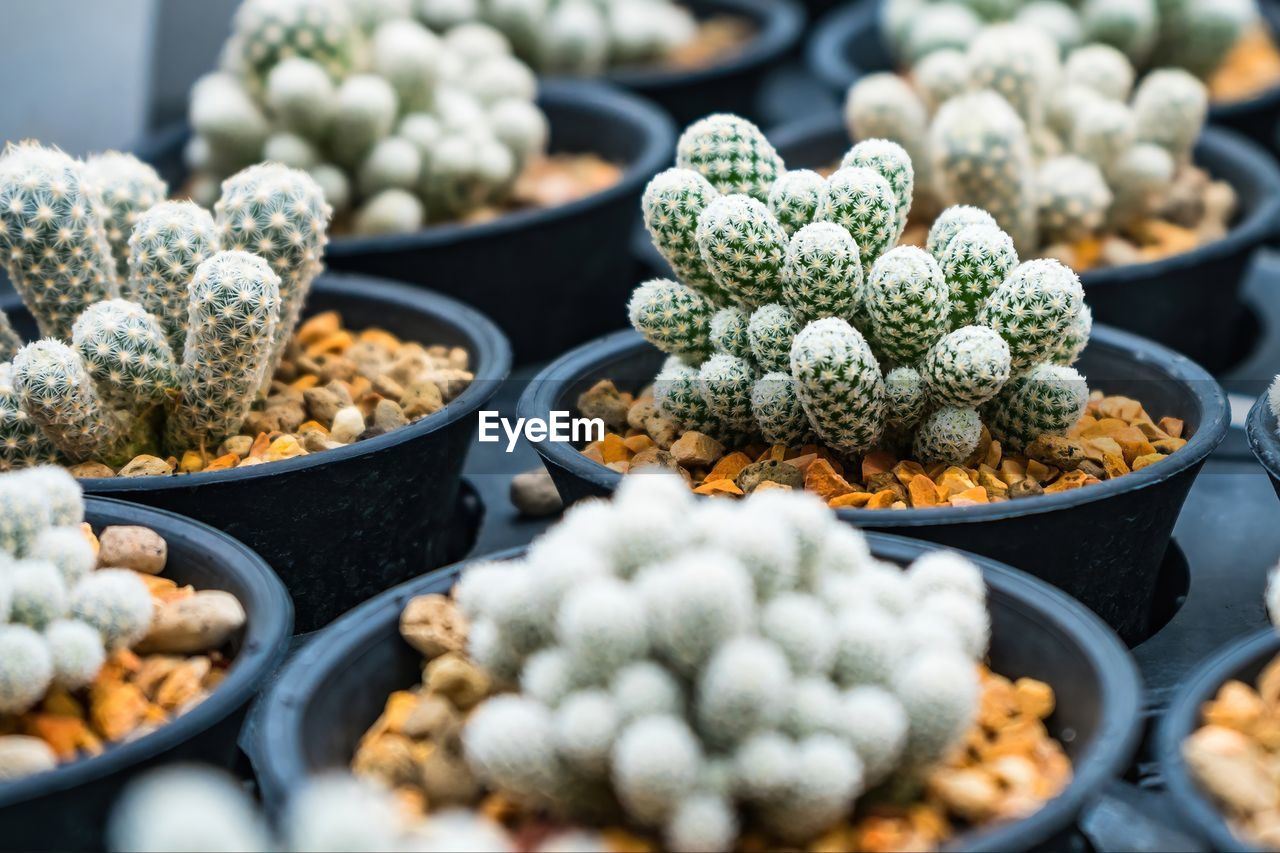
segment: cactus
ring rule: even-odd
[[[690,125],[682,134],[677,143],[677,166],[698,172],[720,192],[726,194],[745,194],[761,202],[767,202],[773,182],[786,171],[782,160],[760,130],[749,122],[729,114],[714,114]]]
[[[95,628],[83,622],[67,619],[58,619],[47,626],[43,634],[51,656],[53,671],[53,683],[66,690],[73,691],[87,687],[96,677],[105,661],[106,654],[101,636]]]
[[[1050,356],[1050,361],[1056,364],[1067,366],[1073,365],[1079,358],[1087,344],[1092,330],[1093,322],[1092,313],[1088,305],[1083,305],[1080,312],[1057,348]]]
[[[746,360],[733,356],[720,353],[714,354],[703,363],[699,370],[699,385],[702,396],[713,418],[729,430],[743,433],[750,432],[754,424],[751,406],[751,395],[754,382],[754,371]]]
[[[700,216],[696,230],[696,239],[704,261],[720,288],[744,306],[752,306],[781,301],[780,273],[788,243],[785,233],[763,203],[748,195],[729,195],[713,199]]]
[[[89,574],[70,589],[70,613],[72,617],[93,627],[99,632],[106,647],[110,649],[120,646],[131,646],[144,638],[151,625],[153,607],[148,589],[135,573],[124,569],[100,569]]]
[[[1101,229],[1112,201],[1111,193],[1100,170],[1094,163],[1077,156],[1068,155],[1045,161],[1037,172],[1038,214],[1042,242],[1046,244],[1074,242],[1093,235]]]
[[[859,294],[863,284],[862,255],[858,244],[846,229],[831,222],[818,222],[804,227],[793,236],[787,248],[782,278],[782,299],[798,320],[803,321],[829,316],[852,318],[860,303]]]
[[[1028,128],[1035,128],[1042,123],[1043,100],[1050,80],[1046,78],[1042,66],[1048,59],[1043,41],[1035,29],[1014,24],[1000,24],[984,28],[968,46],[966,58],[970,71],[970,86],[978,90],[990,90],[1001,96],[1016,112]]]
[[[877,171],[862,166],[839,169],[828,178],[817,216],[818,221],[838,224],[850,234],[858,247],[864,275],[869,272],[872,264],[879,256],[896,243],[900,235],[896,200],[889,182]]]
[[[177,404],[166,423],[166,444],[171,447],[211,446],[237,432],[266,376],[274,340],[278,339],[282,311],[281,280],[261,257],[238,251],[221,251],[199,265],[191,284],[191,312],[187,343],[179,370],[180,393]]]
[[[748,332],[748,315],[736,307],[727,307],[719,310],[713,314],[710,323],[710,338],[714,352],[727,354],[749,361],[753,359],[751,343]]]
[[[1068,52],[1081,44],[1084,40],[1082,23],[1073,8],[1057,0],[1031,0],[1013,16],[1012,21],[1019,26],[1032,29],[1049,37],[1062,54]]]
[[[136,304],[119,298],[93,304],[77,319],[73,327],[73,345],[100,391],[105,392],[108,404],[142,406],[164,400],[178,388],[177,364],[158,321]]]
[[[9,362],[23,344],[23,340],[13,328],[6,314],[0,310],[0,362]]]
[[[606,560],[596,588],[617,600],[607,608],[586,586],[553,605],[552,619],[570,635],[549,637],[514,662],[522,692],[495,696],[476,707],[462,735],[467,761],[485,784],[502,795],[571,820],[591,820],[595,799],[615,801],[624,821],[662,834],[671,849],[728,849],[737,841],[736,815],[750,813],[771,839],[801,847],[849,815],[867,782],[925,770],[959,737],[978,706],[973,668],[980,630],[940,632],[938,646],[916,651],[894,639],[908,616],[892,614],[855,596],[845,600],[818,594],[833,583],[859,584],[878,571],[859,532],[844,528],[812,496],[762,493],[736,505],[697,504],[669,474],[625,479],[613,503],[593,507],[589,523],[617,530],[624,515],[658,512],[683,518],[698,544],[677,559],[654,558],[637,566]],[[502,636],[514,629],[507,622],[534,607],[533,586],[518,582],[529,566],[519,563],[489,565],[465,584],[465,608],[474,628],[485,624]],[[981,583],[974,598],[952,591],[969,588],[972,566],[935,562],[918,606],[970,628],[986,625]],[[734,547],[745,539],[778,553],[767,562],[813,560],[812,571],[775,575],[776,584],[756,585],[740,558],[757,546]],[[569,518],[532,548],[549,564],[577,539],[561,535],[580,521]],[[933,689],[915,677],[940,657],[960,664]],[[582,679],[601,686],[550,689],[551,702],[527,687]],[[880,650],[885,669],[868,681],[862,650]],[[592,654],[575,664],[569,645],[594,639]],[[907,595],[909,582],[894,568],[884,583]],[[816,543],[830,543],[839,559],[822,559]],[[798,543],[815,543],[807,558]],[[629,628],[612,625],[606,609]],[[583,796],[587,779],[595,797]]]
[[[406,112],[431,108],[435,87],[441,75],[442,47],[440,40],[434,33],[412,20],[396,19],[381,24],[375,32],[371,44],[374,71],[393,86],[400,108]]]
[[[9,622],[26,625],[40,631],[67,612],[67,589],[58,568],[49,562],[35,559],[26,559],[15,562],[8,570],[8,580],[10,592]]]
[[[810,323],[796,336],[791,353],[791,372],[796,381],[796,392],[816,433],[829,446],[843,453],[863,452],[876,444],[882,432],[885,390],[880,368],[866,341],[858,331],[839,318],[825,318]]]
[[[944,102],[966,90],[969,86],[970,70],[965,54],[958,50],[950,49],[936,51],[925,57],[912,68],[912,76],[914,87],[929,112],[934,112]]]
[[[653,344],[666,353],[680,357],[691,363],[700,362],[711,354],[711,317],[716,312],[711,303],[699,293],[684,285],[665,279],[655,279],[639,286],[633,293],[628,305],[628,312],[632,325]]]
[[[698,369],[683,363],[673,357],[669,359],[655,378],[654,387],[655,401],[661,409],[675,419],[685,429],[713,435],[723,435],[724,427],[712,413],[702,395]]]
[[[949,327],[950,295],[941,271],[931,255],[917,247],[903,246],[888,251],[876,261],[869,277],[863,302],[870,321],[871,337],[874,344],[890,358],[899,363],[910,364],[918,360]]]
[[[1077,423],[1088,402],[1088,388],[1082,376],[1073,368],[1059,364],[1041,363],[1033,367],[1028,373],[1009,382],[994,399],[983,407],[985,421],[993,436],[1005,446],[1017,451],[1044,434],[1061,435]]]
[[[1085,0],[1080,10],[1080,19],[1086,41],[1101,43],[1115,48],[1136,63],[1146,59],[1155,43],[1158,29],[1158,14],[1156,0]]]
[[[928,400],[924,383],[920,373],[912,367],[896,367],[885,376],[886,400],[886,426],[888,430],[898,433],[908,431],[915,427],[924,415]]]
[[[26,556],[39,534],[51,524],[50,508],[42,502],[32,500],[30,491],[24,488],[21,478],[13,476],[0,477],[0,553],[20,558]]]
[[[188,286],[198,266],[220,248],[219,236],[210,212],[190,202],[163,202],[139,214],[129,242],[128,276],[123,288],[125,297],[140,306],[159,321],[173,354],[181,353],[185,344],[188,315]]]
[[[36,320],[43,336],[70,338],[72,323],[84,308],[96,301],[117,296],[119,287],[116,266],[101,218],[96,193],[84,178],[80,164],[61,152],[29,142],[8,146],[0,160],[0,247],[11,282]]]
[[[753,385],[751,395],[751,409],[755,423],[765,440],[772,444],[781,444],[792,447],[804,444],[812,432],[805,410],[796,392],[796,383],[787,371],[773,371],[764,374]]]
[[[1108,215],[1108,222],[1114,227],[1124,227],[1148,214],[1161,200],[1172,184],[1176,169],[1173,157],[1166,149],[1154,144],[1136,144],[1109,165],[1107,177],[1114,194],[1114,200]]]
[[[306,58],[296,56],[287,58],[271,68],[266,79],[265,102],[273,117],[282,129],[298,134],[302,139],[320,139],[327,132],[337,105],[337,90],[331,77],[320,65]]]
[[[967,225],[956,232],[938,258],[951,302],[950,323],[953,330],[972,323],[980,307],[990,294],[1018,264],[1018,256],[1011,238],[995,225]],[[938,232],[939,243],[946,235]]]
[[[198,140],[204,145],[207,162],[200,165],[215,175],[229,174],[258,160],[264,143],[270,134],[270,126],[262,111],[234,75],[222,72],[204,75],[193,85],[188,112],[188,119]]]
[[[1179,69],[1160,69],[1147,75],[1136,89],[1133,98],[1133,108],[1138,142],[1157,144],[1166,149],[1177,163],[1189,162],[1192,148],[1207,116],[1208,97],[1206,87],[1192,75]]]
[[[34,560],[45,561],[55,566],[68,587],[72,586],[90,572],[96,566],[96,554],[82,531],[76,526],[52,526],[40,532],[34,539],[28,549],[27,556]]]
[[[88,157],[83,166],[84,181],[99,193],[104,204],[101,215],[111,249],[114,256],[119,280],[123,282],[128,274],[129,240],[139,215],[168,197],[168,186],[150,165],[144,164],[131,154],[112,151]]]
[[[939,263],[943,262],[947,250],[953,238],[962,230],[970,226],[989,226],[998,229],[998,225],[993,216],[986,211],[969,205],[954,205],[942,211],[933,222],[927,236],[926,249]]]
[[[21,408],[62,455],[75,462],[92,459],[117,460],[130,458],[125,446],[132,425],[125,414],[111,410],[102,398],[78,353],[70,347],[57,341],[46,339],[26,345],[15,357],[13,364],[13,382]]]
[[[365,157],[357,172],[357,187],[362,195],[371,198],[386,189],[412,190],[418,183],[423,165],[421,152],[414,143],[402,137],[390,136],[376,142]]]
[[[905,228],[911,207],[914,190],[914,170],[910,157],[900,144],[884,139],[864,139],[856,144],[843,158],[840,165],[841,170],[858,167],[869,168],[885,179],[891,189],[895,203],[896,226],[891,245],[897,242]]]
[[[788,237],[794,236],[799,230],[815,221],[825,189],[825,179],[816,172],[801,169],[786,171],[773,184],[768,200],[769,207]]]
[[[265,86],[268,73],[279,61],[298,55],[318,64],[335,80],[344,78],[361,59],[357,24],[350,16],[345,4],[336,0],[246,0],[238,9],[233,20],[232,61],[252,91],[261,91]]]
[[[1010,378],[1010,349],[1003,339],[992,329],[980,326],[965,326],[949,333],[934,344],[925,357],[920,370],[920,375],[929,399],[940,406],[968,409],[975,408],[995,396]]]
[[[1102,98],[1089,100],[1079,108],[1075,117],[1069,146],[1074,153],[1094,163],[1098,168],[1106,170],[1134,145],[1136,137],[1136,127],[1132,111],[1123,103]]]
[[[1153,64],[1180,66],[1200,78],[1208,77],[1217,68],[1248,25],[1257,19],[1258,11],[1255,4],[1246,0],[1175,0],[1157,3],[1160,10],[1160,36],[1152,56]]]
[[[38,496],[38,501],[48,509],[49,524],[59,527],[80,525],[84,518],[83,493],[76,479],[65,469],[52,465],[45,465],[21,472],[20,476],[12,478],[31,494]]]
[[[752,359],[763,372],[780,371],[785,372],[789,367],[789,355],[792,342],[800,327],[794,314],[782,305],[768,304],[756,309],[748,319],[747,332]]]
[[[1063,71],[1064,83],[1068,85],[1080,85],[1110,100],[1122,102],[1128,99],[1132,90],[1135,74],[1134,68],[1123,53],[1110,45],[1090,43],[1072,51],[1067,57]]]
[[[1083,290],[1075,273],[1056,260],[1041,259],[1024,263],[1014,270],[991,295],[978,314],[977,324],[992,327],[1009,345],[1012,365],[1010,374],[1017,377],[1039,362],[1044,361],[1061,346],[1083,307]]]
[[[934,181],[933,164],[929,155],[928,127],[929,121],[925,104],[909,84],[893,73],[882,72],[864,76],[849,91],[845,105],[845,121],[852,138],[857,141],[881,138],[895,142],[907,152],[914,170],[914,185],[919,188],[929,188]]]
[[[14,384],[12,364],[0,362],[0,472],[28,467],[44,462],[56,461],[56,449],[22,407],[20,398]]]
[[[0,714],[21,714],[33,707],[43,698],[54,677],[53,663],[48,646],[40,634],[25,625],[0,625]]]
[[[948,49],[963,49],[970,44],[981,28],[981,19],[965,6],[954,2],[927,4],[919,8],[915,19],[907,32],[904,46],[906,63],[911,65],[933,52]]]

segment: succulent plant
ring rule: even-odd
[[[47,626],[43,634],[52,659],[54,683],[67,690],[77,690],[90,685],[106,660],[106,654],[101,635],[93,626],[81,621],[66,619],[58,619]]]
[[[19,714],[29,709],[43,698],[54,677],[54,665],[48,646],[42,636],[30,627],[18,624],[0,624],[0,713]]]
[[[102,569],[90,573],[70,590],[70,613],[76,619],[90,625],[98,630],[106,647],[131,646],[143,638],[151,625],[152,607],[150,593],[134,572],[122,569]]]
[[[799,493],[762,493],[732,505],[696,502],[678,478],[659,473],[625,479],[611,503],[580,503],[520,561],[484,565],[464,574],[455,595],[472,625],[469,651],[483,666],[494,639],[508,650],[532,610],[555,628],[492,677],[519,689],[487,699],[470,716],[462,737],[467,761],[490,789],[567,819],[591,822],[601,799],[615,802],[624,820],[663,835],[670,849],[729,849],[749,825],[781,843],[803,845],[848,816],[863,791],[888,779],[911,785],[961,735],[977,709],[976,661],[984,652],[987,620],[980,576],[963,558],[922,560],[904,571],[876,563],[858,531],[842,527],[818,499]],[[524,578],[572,548],[597,542],[601,524],[629,543],[642,541],[637,518],[670,525],[673,535],[641,561],[593,549],[600,578],[572,588],[544,614]],[[880,607],[870,591],[928,609],[946,626],[933,647],[915,650],[899,638],[910,616]],[[767,576],[756,575],[748,563],[761,548],[769,551]],[[843,598],[821,594],[837,585],[852,592]]]
[[[128,242],[127,300],[116,296],[114,260],[108,250],[102,279],[113,282],[109,293],[96,280],[49,277],[37,288],[19,287],[29,307],[55,335],[20,346],[0,368],[0,470],[56,458],[69,462],[99,461],[120,465],[149,448],[159,452],[164,441],[172,453],[215,444],[235,433],[296,324],[311,281],[321,269],[329,209],[316,182],[304,172],[271,163],[253,167],[227,180],[216,221],[206,211],[190,203],[163,202],[140,212],[130,208],[136,220]],[[5,210],[7,233],[42,234],[47,208],[31,202],[33,190],[56,178],[66,195],[81,172],[66,155],[26,143],[10,147],[0,162],[0,192],[11,192],[16,202]],[[60,225],[63,235],[40,250],[41,264],[61,270],[82,267],[86,245],[103,245],[102,208],[92,205]],[[66,323],[66,306],[77,306],[78,313]]]
[[[945,209],[931,227],[926,249],[886,245],[897,238],[897,202],[890,185],[910,186],[911,165],[901,147],[880,142],[855,146],[844,167],[822,186],[816,221],[799,227],[790,237],[772,209],[748,194],[721,195],[693,171],[673,169],[655,178],[646,195],[667,205],[652,230],[659,246],[700,247],[703,266],[682,265],[700,276],[707,270],[715,286],[695,288],[668,279],[646,282],[635,290],[628,310],[633,326],[670,357],[654,382],[655,404],[685,429],[702,431],[729,443],[757,438],[794,447],[816,439],[847,458],[881,447],[908,448],[928,417],[943,409],[965,410],[964,420],[932,421],[921,446],[936,456],[960,457],[938,450],[944,437],[959,432],[978,441],[969,426],[987,413],[1007,385],[1043,362],[1070,364],[1080,355],[1091,327],[1077,276],[1055,260],[1020,263],[1011,238],[984,209],[961,205]],[[668,202],[697,187],[697,204],[672,206]],[[1071,424],[1056,424],[1045,431],[1063,433]]]

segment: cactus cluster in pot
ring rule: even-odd
[[[1204,84],[1186,70],[1165,67],[1148,72],[1135,86],[1135,69],[1118,49],[1098,42],[1075,47],[1060,63],[1056,44],[1034,27],[1012,22],[984,27],[960,46],[936,50],[912,66],[909,80],[887,72],[868,75],[852,85],[846,103],[846,122],[854,140],[885,137],[894,140],[910,152],[917,167],[917,192],[926,205],[971,204],[989,211],[1024,254],[1066,246],[1103,234],[1122,233],[1141,225],[1167,203],[1177,181],[1193,170],[1191,152],[1206,118],[1208,99]],[[1203,195],[1215,203],[1200,218],[1224,228],[1235,199],[1219,199],[1226,187]]]
[[[273,370],[297,322],[311,284],[321,270],[330,210],[317,183],[307,173],[278,164],[255,165],[225,180],[213,214],[193,203],[161,201],[167,190],[153,170],[128,155],[113,153],[81,162],[60,151],[26,142],[9,146],[0,158],[0,252],[11,282],[36,321],[41,339],[24,344],[0,313],[0,470],[46,461],[123,463],[139,453],[212,447],[237,430]]]
[[[804,170],[789,171],[760,130],[739,117],[715,114],[692,125],[680,139],[676,167],[653,178],[644,195],[644,219],[654,241],[681,281],[654,280],[637,287],[628,308],[633,326],[670,357],[654,382],[656,404],[682,426],[732,443],[757,438],[794,447],[816,439],[844,457],[878,448],[910,448],[922,464],[962,464],[978,447],[983,425],[1006,446],[1017,450],[1043,434],[1062,434],[1077,422],[1089,397],[1085,380],[1072,366],[1088,339],[1092,320],[1076,273],[1053,259],[1020,262],[1012,239],[986,211],[965,205],[946,209],[933,224],[926,247],[896,246],[910,209],[915,172],[904,148],[884,139],[856,144],[829,178]]]
[[[40,703],[52,688],[75,692],[91,684],[106,661],[108,650],[131,647],[146,637],[152,621],[153,605],[150,591],[136,573],[123,569],[95,569],[98,557],[89,534],[82,530],[84,507],[80,487],[67,471],[51,465],[0,475],[0,716],[23,714]]]
[[[469,716],[462,736],[467,761],[485,784],[522,807],[588,825],[624,824],[663,836],[670,850],[731,850],[740,835],[754,828],[784,846],[806,843],[850,816],[863,793],[876,789],[908,793],[966,732],[978,707],[977,663],[985,656],[989,633],[984,584],[977,567],[955,554],[931,553],[904,570],[873,558],[861,533],[838,522],[818,498],[783,491],[761,492],[738,504],[698,502],[676,476],[658,473],[628,478],[612,500],[580,503],[520,561],[474,565],[463,574],[453,594],[468,619],[468,653],[504,691],[483,701]]]
[[[1259,19],[1255,0],[1085,0],[1076,3],[1057,0],[885,0],[881,11],[880,28],[895,57],[905,65],[913,65],[936,52],[957,49],[963,50],[987,25],[1010,22],[1038,30],[1064,52],[1090,42],[1110,45],[1121,52],[1138,68],[1179,67],[1204,80],[1222,65],[1224,58]]]
[[[549,132],[547,118],[535,103],[537,80],[500,32],[482,22],[461,24],[436,32],[414,19],[409,3],[355,3],[344,0],[245,0],[235,14],[232,35],[223,49],[222,68],[201,78],[192,88],[189,115],[194,134],[184,156],[195,176],[190,190],[198,202],[212,204],[220,180],[246,166],[266,160],[308,171],[322,187],[327,200],[340,215],[351,212],[351,227],[360,234],[413,232],[428,222],[458,219],[484,206],[504,204],[524,166],[544,152]]]
[[[541,73],[587,75],[600,73],[611,67],[651,63],[663,60],[674,50],[689,42],[697,34],[697,21],[683,4],[669,0],[416,0],[418,18],[434,29],[443,30],[479,20],[498,29],[510,40],[517,54]]]

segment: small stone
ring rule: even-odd
[[[640,398],[629,407],[627,414],[627,426],[632,429],[639,430],[644,430],[647,419],[660,412],[653,398]]]
[[[347,394],[348,399],[344,401],[341,397],[328,387],[317,387],[308,389],[304,393],[305,403],[310,416],[317,421],[324,424],[331,424],[338,411],[351,402]]]
[[[220,590],[200,590],[188,597],[170,601],[157,608],[148,635],[133,649],[140,654],[191,654],[216,650],[224,645],[232,635],[245,624],[246,616],[243,606],[233,594]]]
[[[436,383],[446,403],[455,398],[466,389],[474,378],[473,374],[468,371],[454,368],[438,368],[428,372],[424,378]]]
[[[241,458],[243,458],[249,454],[253,444],[253,438],[248,435],[238,435],[230,437],[223,441],[218,450],[218,456],[223,456],[229,454],[233,454]]]
[[[1099,257],[1101,265],[1109,267],[1122,266],[1138,263],[1142,260],[1141,251],[1134,243],[1117,236],[1110,236],[1103,239]]]
[[[359,408],[355,406],[348,406],[339,410],[335,416],[331,429],[330,436],[332,440],[345,444],[349,444],[355,441],[360,434],[365,430],[365,423],[364,418]]]
[[[399,628],[402,638],[425,657],[431,659],[449,652],[460,652],[465,648],[468,628],[467,620],[451,599],[444,595],[433,594],[414,597],[402,611],[399,622]]]
[[[1050,467],[1055,467],[1063,471],[1074,471],[1085,459],[1085,450],[1083,445],[1078,441],[1060,436],[1046,434],[1040,436],[1028,445],[1025,451],[1026,456]]]
[[[630,466],[632,470],[647,466],[654,466],[668,470],[675,471],[683,470],[673,454],[656,446],[648,448],[637,453],[630,459]]]
[[[384,398],[376,404],[373,415],[374,425],[385,431],[390,431],[408,424],[409,420],[402,411],[400,405],[393,400]]]
[[[650,436],[658,447],[669,450],[680,435],[680,428],[676,421],[660,410],[656,410],[647,417],[643,426],[644,431]]]
[[[906,500],[908,495],[907,488],[892,471],[885,471],[871,475],[867,480],[865,491],[875,494],[885,490],[893,491],[900,500]]]
[[[475,663],[455,652],[449,652],[433,659],[427,665],[424,678],[424,684],[429,692],[446,698],[462,711],[468,711],[485,698],[490,692],[490,679]]]
[[[1030,477],[1023,477],[1008,488],[1008,497],[1012,499],[1017,499],[1041,495],[1044,493],[1044,489],[1037,481]]]
[[[319,356],[315,359],[316,365],[316,373],[322,382],[328,382],[332,380],[350,381],[358,373],[354,362],[342,356],[327,353]]]
[[[167,461],[155,456],[143,454],[137,456],[120,470],[119,476],[124,477],[165,476],[173,473],[173,466]]]
[[[482,791],[480,784],[473,774],[464,757],[454,750],[434,749],[422,763],[421,770],[422,789],[429,803],[442,809],[472,806]]]
[[[386,375],[379,375],[373,379],[372,387],[374,391],[385,398],[389,398],[395,400],[399,400],[404,394],[404,387]]]
[[[364,441],[380,436],[388,432],[381,427],[376,425],[371,425],[358,435],[356,439],[357,442]]]
[[[252,434],[279,432],[289,433],[294,431],[306,420],[307,414],[305,406],[299,401],[290,401],[270,397],[264,410],[250,412],[244,423],[245,431]]]
[[[70,466],[68,470],[75,478],[79,479],[102,478],[108,478],[116,476],[115,471],[101,462],[91,461]]]
[[[688,431],[671,445],[670,452],[676,459],[678,463],[687,467],[706,467],[711,465],[724,455],[725,448],[720,442],[711,437],[696,431]]]
[[[297,438],[292,435],[281,435],[272,441],[265,456],[266,461],[278,461],[304,455],[307,453]]]
[[[164,570],[167,560],[167,544],[163,537],[150,528],[139,526],[116,525],[105,527],[99,537],[100,545],[97,564],[99,568],[125,568],[149,575],[158,575]]]
[[[409,384],[401,397],[401,405],[403,413],[410,421],[435,413],[444,407],[444,400],[440,388],[435,382],[428,380],[419,380]]]
[[[753,492],[761,482],[772,481],[798,490],[804,488],[804,476],[796,467],[773,459],[753,463],[743,468],[735,479],[735,483],[745,495]]]
[[[626,426],[629,406],[611,380],[601,380],[581,394],[577,401],[577,407],[580,414],[587,418],[600,418],[610,431],[623,432]]]
[[[444,697],[433,695],[425,695],[420,698],[402,724],[401,731],[406,735],[414,739],[431,741],[442,745],[455,740],[462,730],[462,719],[457,709]]]
[[[45,741],[39,738],[21,735],[0,735],[0,780],[5,781],[17,779],[54,769],[57,765],[57,759],[53,751]]]
[[[1085,459],[1078,465],[1077,470],[1083,472],[1090,477],[1100,480],[1106,479],[1106,472],[1102,466],[1090,459]]]
[[[549,473],[542,466],[514,476],[510,488],[510,498],[512,503],[522,515],[537,518],[551,516],[562,511],[563,502]]]

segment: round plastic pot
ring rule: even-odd
[[[687,4],[699,18],[728,15],[747,19],[755,29],[753,37],[737,51],[707,67],[698,69],[679,69],[637,66],[614,69],[606,73],[605,79],[648,98],[662,107],[682,127],[709,114],[727,112],[751,118],[758,117],[757,100],[763,80],[796,48],[804,30],[806,11],[794,0],[692,0]]]
[[[594,310],[595,306],[624,305],[635,271],[627,240],[639,217],[641,192],[650,177],[671,162],[676,134],[670,120],[655,106],[631,94],[602,84],[584,81],[555,81],[542,84],[539,103],[550,119],[552,153],[594,153],[625,168],[619,183],[603,191],[557,207],[514,211],[483,223],[434,225],[411,234],[375,236],[334,236],[326,250],[326,264],[330,269],[386,278],[424,286],[472,305],[491,318],[508,334],[519,362],[541,361],[624,323],[621,312]],[[176,191],[185,183],[187,172],[181,157],[190,129],[177,126],[147,141],[136,154],[156,167]]]
[[[1227,181],[1236,192],[1240,207],[1233,225],[1225,238],[1180,254],[1155,261],[1085,272],[1081,277],[1095,320],[1141,334],[1183,353],[1216,373],[1230,366],[1245,305],[1240,292],[1253,254],[1269,240],[1280,217],[1280,169],[1269,155],[1253,143],[1227,131],[1207,127],[1193,152],[1197,163],[1216,178]],[[798,122],[778,129],[769,135],[790,168],[812,168],[836,163],[852,144],[840,116],[825,116],[815,120]]]
[[[1246,425],[1247,438],[1254,455],[1267,472],[1277,496],[1280,497],[1280,436],[1276,417],[1270,409],[1268,396],[1265,392],[1252,406],[1248,415]]]
[[[1073,780],[1063,793],[1029,818],[961,836],[948,846],[955,849],[1027,851],[1065,833],[1085,805],[1123,771],[1137,747],[1141,685],[1136,667],[1113,633],[1086,609],[1045,584],[991,560],[973,556],[987,582],[992,623],[991,669],[1009,677],[1031,676],[1053,686],[1059,701],[1049,724],[1050,733],[1061,737],[1073,764]],[[380,713],[390,692],[410,688],[421,680],[421,657],[398,636],[398,618],[405,604],[416,595],[447,592],[467,564],[463,563],[423,577],[384,594],[349,613],[292,659],[267,697],[262,714],[260,784],[269,808],[277,811],[308,777],[327,769],[348,766],[360,738]],[[876,557],[905,565],[932,547],[900,537],[872,534],[868,542]],[[507,551],[488,559],[518,556],[519,551]]]
[[[1261,672],[1280,652],[1280,636],[1274,628],[1267,628],[1241,638],[1215,653],[1190,674],[1174,697],[1158,729],[1156,747],[1161,773],[1176,812],[1212,849],[1222,851],[1252,851],[1258,848],[1236,837],[1229,827],[1220,809],[1192,776],[1182,753],[1182,744],[1202,723],[1202,705],[1213,698],[1225,682],[1234,679],[1252,685]]]
[[[291,632],[293,612],[289,597],[279,578],[259,555],[227,535],[177,515],[107,499],[88,498],[85,518],[98,530],[107,525],[144,525],[161,534],[168,544],[167,578],[202,589],[225,590],[237,596],[248,617],[241,635],[230,642],[232,662],[226,679],[198,706],[140,739],[108,746],[101,755],[69,763],[51,771],[13,781],[0,781],[0,848],[10,850],[91,850],[103,847],[103,829],[112,804],[124,786],[142,772],[159,764],[192,761],[231,767],[238,757],[237,737],[248,706],[282,661]]]
[[[437,293],[365,277],[327,274],[316,281],[307,303],[306,315],[337,309],[350,329],[381,327],[409,341],[464,347],[471,355],[472,385],[439,412],[397,430],[347,446],[305,456],[243,468],[160,477],[81,479],[85,492],[162,508],[205,522],[247,543],[274,567],[294,597],[298,632],[312,631],[376,593],[446,561],[462,468],[475,428],[477,410],[491,398],[510,371],[510,347],[494,324],[471,308]],[[15,309],[13,298],[5,307],[29,340],[31,329],[30,316]]]
[[[1189,359],[1143,338],[1098,325],[1077,367],[1095,389],[1139,399],[1155,419],[1168,416],[1184,419],[1188,444],[1163,461],[1120,478],[1066,492],[980,506],[924,508],[901,511],[841,509],[837,515],[860,528],[898,533],[987,556],[1020,568],[1060,588],[1087,605],[1131,645],[1145,639],[1160,567],[1174,524],[1191,485],[1207,456],[1223,439],[1230,423],[1226,395],[1215,380]],[[583,346],[551,364],[533,380],[519,402],[520,417],[546,417],[551,410],[575,411],[577,396],[601,379],[612,379],[620,389],[635,391],[652,382],[665,357],[634,332],[622,332]],[[572,444],[546,441],[535,445],[566,503],[611,492],[624,476],[583,456]]]
[[[842,100],[853,83],[868,73],[892,70],[895,64],[887,46],[881,38],[879,19],[881,3],[877,0],[860,0],[830,13],[818,22],[805,48],[806,66],[828,89]],[[1277,123],[1280,119],[1280,84],[1255,96],[1237,101],[1211,103],[1208,116],[1209,123],[1244,135],[1266,150],[1275,152],[1277,145]],[[1264,21],[1273,35],[1280,32],[1280,4],[1273,0],[1262,0],[1258,3]]]

